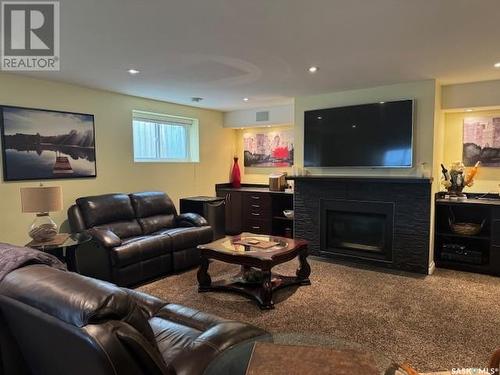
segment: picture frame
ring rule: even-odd
[[[95,141],[95,120],[92,114],[23,107],[0,105],[0,130],[2,153],[3,177],[4,181],[17,181],[92,178],[97,177],[97,173]]]
[[[243,134],[244,158],[244,167],[270,168],[275,168],[292,167],[294,163],[294,134],[293,129],[287,129],[283,130],[268,130],[250,131]]]
[[[500,167],[500,116],[483,116],[481,117],[465,117],[463,123],[463,162],[466,167],[474,166],[479,161],[483,167]]]

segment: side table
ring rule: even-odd
[[[78,267],[76,255],[76,252],[79,245],[89,242],[92,238],[89,234],[83,232],[79,233],[75,233],[70,235],[63,243],[55,245],[51,244],[45,245],[42,243],[32,241],[24,246],[45,252],[55,256],[67,264],[67,268],[71,271],[78,272]]]

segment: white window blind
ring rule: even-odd
[[[137,111],[133,111],[133,125],[134,159],[137,162],[186,162],[197,161],[198,150],[192,148],[197,148],[197,120],[187,118]]]

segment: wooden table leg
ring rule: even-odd
[[[272,287],[272,274],[270,270],[262,270],[262,274],[263,280],[261,290],[261,297],[262,303],[258,303],[261,309],[274,309],[274,303],[272,299],[273,288]]]
[[[299,280],[301,285],[309,285],[311,284],[309,278],[311,271],[310,265],[307,263],[308,249],[306,248],[300,252],[299,255],[299,267],[297,270],[296,275],[298,280]]]
[[[197,278],[199,285],[198,290],[199,292],[203,292],[210,291],[211,289],[211,282],[212,284],[211,278],[208,272],[209,262],[208,258],[204,256],[202,256],[200,266],[197,273]]]

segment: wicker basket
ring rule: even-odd
[[[483,220],[481,224],[473,223],[468,223],[460,222],[456,223],[452,218],[449,218],[449,225],[452,232],[456,234],[464,235],[468,235],[470,236],[479,234],[483,228],[485,224],[486,220]]]

